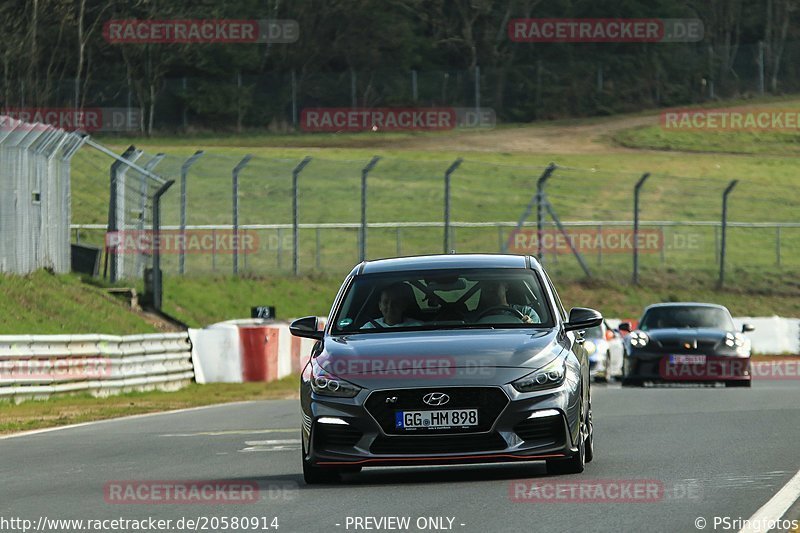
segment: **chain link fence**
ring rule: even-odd
[[[69,272],[71,264],[70,243],[70,160],[84,142],[83,136],[46,126],[21,122],[0,114],[0,273],[26,274],[43,268],[59,273]]]
[[[538,255],[554,273],[573,279],[588,276],[624,280],[634,274],[634,254],[644,277],[689,271],[716,278],[722,261],[722,195],[731,180],[648,174],[639,191],[638,230],[634,223],[634,189],[644,174],[620,174],[592,169],[525,167],[472,161],[410,160],[389,157],[342,160],[308,157],[270,159],[251,156],[239,148],[226,153],[188,151],[170,156],[133,150],[137,163],[176,183],[162,198],[161,235],[137,239],[139,231],[150,227],[151,196],[158,182],[144,192],[142,178],[131,168],[119,179],[116,225],[124,239],[109,240],[105,233],[109,226],[93,214],[93,195],[79,201],[82,217],[75,218],[74,239],[105,244],[111,264],[117,264],[116,279],[139,278],[154,252],[157,240],[164,275],[273,275],[322,273],[343,274],[362,259],[448,252],[505,252]],[[732,268],[781,270],[800,267],[800,223],[796,218],[797,190],[787,181],[756,185],[743,176],[729,196],[726,262]],[[101,176],[107,161],[81,158],[75,166]]]

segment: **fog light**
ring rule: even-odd
[[[533,412],[527,419],[534,419],[560,415],[559,411],[552,409],[542,410]]]
[[[321,417],[316,421],[321,424],[340,425],[349,425],[347,422],[340,418],[334,417]]]

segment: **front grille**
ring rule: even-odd
[[[658,342],[657,344],[662,350],[670,353],[689,354],[700,353],[700,354],[715,350],[717,346],[717,341],[709,340],[701,340],[697,341],[697,348],[694,347],[694,340],[690,339],[686,339],[682,340],[678,339],[666,339]],[[690,348],[685,347],[686,342],[690,344]]]
[[[317,424],[314,431],[315,447],[318,449],[326,449],[332,447],[353,447],[363,436],[362,432],[349,426],[324,424]]]
[[[514,431],[519,437],[528,443],[534,443],[538,445],[564,445],[566,438],[562,416],[550,416],[546,417],[525,420],[515,426]]]
[[[496,431],[488,434],[464,436],[458,435],[449,435],[397,436],[380,436],[375,439],[370,449],[371,453],[378,454],[419,455],[453,453],[470,453],[501,450],[507,447],[506,441]]]
[[[494,422],[509,402],[508,398],[502,390],[496,387],[440,387],[436,388],[400,389],[373,392],[366,401],[365,406],[387,435],[410,435],[410,431],[395,428],[396,412],[412,410],[441,410],[478,408],[478,425],[466,428],[458,428],[443,430],[431,430],[419,429],[412,432],[416,435],[421,435],[488,432],[493,426]],[[423,397],[430,392],[446,393],[450,398],[449,402],[442,406],[429,406],[423,402]]]

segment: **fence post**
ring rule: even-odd
[[[724,284],[726,249],[727,219],[727,203],[729,195],[737,184],[739,180],[732,180],[724,191],[723,194],[722,217],[721,234],[720,266],[718,285],[719,288],[722,288]]]
[[[411,73],[412,95],[412,101],[417,102],[418,98],[418,86],[417,71],[412,69]]]
[[[543,247],[542,241],[543,239],[544,214],[546,201],[545,196],[544,187],[547,181],[556,168],[555,164],[551,163],[545,170],[537,181],[536,203],[537,205],[537,257],[540,263],[544,264]],[[523,216],[526,217],[529,212],[529,208]]]
[[[475,111],[477,116],[480,116],[480,103],[481,99],[480,88],[480,68],[477,64],[475,67]]]
[[[153,253],[153,308],[160,311],[162,307],[163,283],[160,265],[160,242],[156,241]],[[153,235],[157,238],[160,234],[160,204],[161,198],[166,191],[174,184],[174,180],[169,180],[160,187],[155,194],[153,201]]]
[[[239,185],[239,174],[252,158],[254,156],[247,154],[232,171],[233,198],[233,243],[234,247],[233,262],[233,274],[238,276],[238,260],[239,248],[238,237],[239,215],[238,189]]]
[[[633,284],[639,284],[639,268],[638,245],[639,217],[639,204],[640,190],[644,183],[649,177],[651,173],[644,173],[637,182],[634,188],[634,218],[633,241]]]
[[[185,161],[181,167],[180,198],[180,230],[181,240],[179,260],[179,274],[184,276],[185,270],[185,238],[187,215],[187,179],[189,168],[205,153],[202,151],[197,151]]]
[[[141,174],[140,193],[140,204],[141,218],[139,226],[140,231],[144,231],[145,215],[149,187],[148,184],[148,178],[145,174]],[[144,165],[144,169],[151,172],[165,157],[165,153],[158,153],[149,161]],[[136,257],[137,259],[135,269],[137,277],[138,276],[143,274],[143,268],[145,268],[142,263],[142,254],[137,253]]]
[[[380,159],[380,156],[374,156],[370,162],[362,169],[361,182],[361,222],[359,238],[359,249],[360,261],[364,261],[366,258],[367,238],[367,177],[370,171],[373,169]]]
[[[444,249],[443,253],[448,254],[450,251],[450,199],[450,182],[451,174],[459,167],[463,160],[462,158],[459,158],[454,161],[446,171],[444,177]]]
[[[318,225],[315,229],[315,237],[316,241],[315,246],[315,255],[316,269],[318,272],[321,268],[321,256],[320,258],[321,250],[321,242],[320,229]]]
[[[776,262],[778,267],[782,266],[781,265],[781,226],[776,226]]]
[[[307,156],[292,170],[292,202],[293,224],[293,275],[298,276],[298,254],[299,240],[298,205],[298,178],[300,173],[304,168],[313,158]]]
[[[107,229],[108,233],[119,231],[118,201],[120,194],[120,190],[125,191],[118,186],[119,172],[120,168],[124,163],[121,159],[116,159],[110,168],[110,188],[109,209]],[[104,279],[109,271],[108,267],[110,263],[109,281],[114,284],[118,279],[118,273],[117,254],[115,254],[113,260],[109,260],[110,247],[106,244],[105,249],[105,256]],[[137,150],[135,146],[131,145],[121,154],[122,159],[127,160],[133,160]]]
[[[291,83],[292,115],[292,122],[293,128],[297,128],[298,124],[297,101],[297,89],[296,74],[294,69],[292,69],[291,74]]]

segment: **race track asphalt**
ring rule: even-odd
[[[280,532],[391,531],[658,531],[697,531],[696,519],[706,519],[705,531],[737,530],[714,527],[714,518],[748,519],[800,470],[800,383],[796,381],[757,381],[752,389],[696,388],[622,389],[615,385],[593,387],[596,457],[582,475],[547,477],[543,463],[435,467],[367,469],[335,486],[306,486],[302,481],[299,442],[299,406],[297,401],[269,401],[232,404],[175,413],[111,421],[0,440],[0,531],[12,531],[8,518],[27,519],[39,526],[39,519],[172,519],[171,532],[196,529],[174,527],[178,518],[200,519],[209,531],[259,531],[276,517]],[[130,481],[184,483],[191,480],[207,485],[226,480],[257,488],[252,501],[232,503],[212,496],[213,503],[169,503],[140,492],[135,495],[136,503],[119,503],[110,491],[133,486]],[[223,527],[222,517],[265,517],[256,529]],[[627,493],[634,500],[620,504],[616,490],[637,485],[652,489],[646,496]],[[409,517],[409,528],[392,529],[387,517]],[[50,531],[78,530],[76,525],[60,529],[51,524]]]

